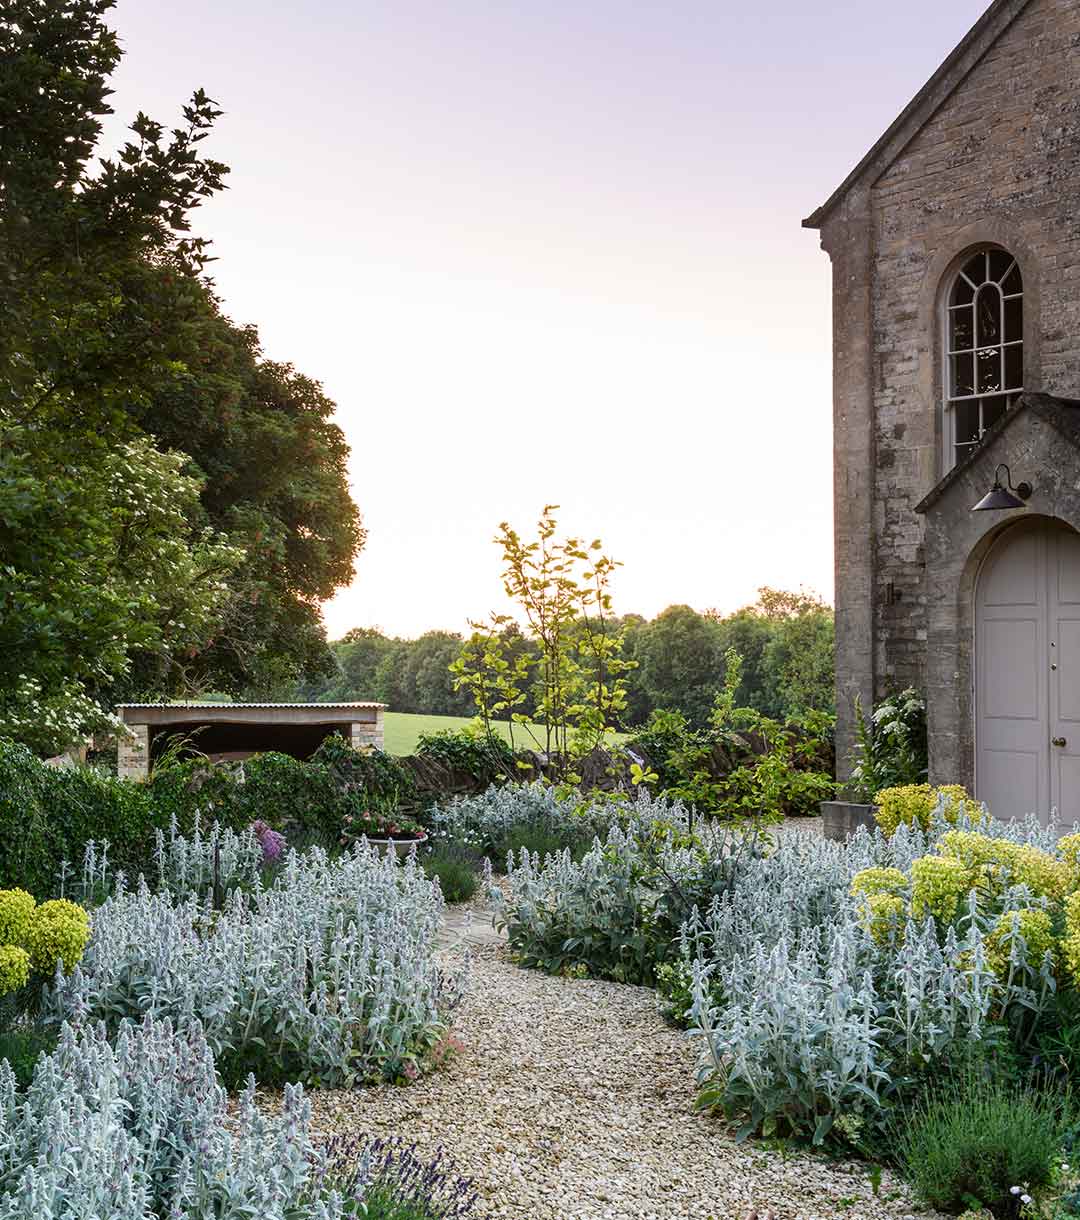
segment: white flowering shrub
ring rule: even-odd
[[[310,1109],[300,1086],[286,1086],[280,1118],[266,1119],[255,1106],[253,1085],[242,1093],[235,1115],[227,1111],[227,1095],[215,1076],[213,1057],[196,1021],[176,1033],[168,1022],[146,1017],[138,1024],[122,1021],[110,1040],[102,1026],[62,1027],[56,1052],[40,1060],[28,1091],[18,1094],[9,1064],[0,1059],[0,1220],[214,1220],[226,1216],[257,1216],[262,1220],[343,1220],[344,1202],[324,1181],[324,1160],[309,1136]]]
[[[209,848],[179,847],[175,840],[161,863],[167,887],[154,892],[142,878],[134,890],[117,892],[94,911],[92,939],[79,968],[46,995],[46,1015],[53,1023],[102,1021],[112,1030],[125,1018],[167,1018],[183,1031],[198,1022],[227,1082],[242,1080],[249,1070],[267,1082],[301,1079],[312,1083],[342,1085],[374,1077],[393,1079],[418,1072],[428,1049],[444,1032],[447,1009],[455,1002],[462,979],[441,974],[433,958],[443,899],[413,858],[400,865],[392,855],[381,856],[364,842],[333,862],[320,850],[288,855],[275,882],[266,889],[231,888],[221,909],[196,896]],[[249,849],[225,839],[222,854],[236,846],[237,876],[250,866]]]

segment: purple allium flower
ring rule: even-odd
[[[251,829],[259,840],[263,853],[264,863],[270,863],[280,858],[285,846],[285,839],[283,835],[271,828],[263,820],[256,820],[252,825]]]

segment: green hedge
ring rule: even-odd
[[[124,781],[92,767],[61,769],[48,767],[23,745],[0,739],[0,889],[20,886],[42,899],[57,893],[64,860],[79,871],[87,841],[109,841],[109,860],[131,878],[149,867],[156,829],[166,830],[174,819],[182,834],[190,832],[197,815],[238,830],[258,819],[283,832],[297,846],[319,843],[332,848],[340,837],[343,817],[362,808],[386,808],[408,793],[412,779],[396,760],[377,752],[360,754],[343,742],[329,743],[307,762],[270,751],[246,761],[242,771],[232,765],[214,766],[199,758],[164,767],[148,782]]]

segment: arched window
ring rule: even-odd
[[[983,435],[1015,401],[1023,389],[1023,287],[1020,269],[1014,258],[1001,248],[988,248],[971,255],[957,273],[948,297],[946,327],[947,351],[946,365],[945,432],[947,466],[956,465],[979,443]]]

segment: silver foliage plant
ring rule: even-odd
[[[620,806],[619,818],[578,862],[567,850],[541,857],[524,849],[507,860],[508,893],[488,883],[496,925],[507,928],[510,947],[522,963],[556,973],[566,968],[584,968],[596,976],[634,983],[653,983],[658,967],[672,955],[674,940],[683,921],[714,894],[727,888],[739,873],[746,855],[762,853],[769,841],[762,835],[706,826],[691,835],[691,814],[682,804],[652,799],[644,794]]]
[[[540,824],[554,828],[565,827],[575,818],[573,802],[560,800],[551,786],[535,782],[522,785],[493,785],[478,795],[458,798],[431,810],[431,823],[437,835],[457,843],[469,845],[482,852],[488,851],[519,826]]]
[[[227,1095],[215,1076],[213,1056],[196,1021],[181,1032],[148,1016],[137,1024],[123,1020],[110,1040],[103,1026],[63,1027],[56,1052],[40,1060],[29,1090],[19,1095],[10,1066],[0,1059],[0,1220],[213,1220],[225,1216],[256,1216],[263,1220],[344,1220],[346,1204],[325,1180],[325,1160],[309,1138],[310,1108],[300,1086],[286,1086],[280,1118],[266,1119],[255,1105],[253,1083],[241,1094],[235,1115],[227,1111]],[[355,1179],[362,1194],[365,1180],[363,1166]]]
[[[178,835],[175,818],[171,818],[168,836],[157,830],[154,861],[159,886],[178,897],[206,894],[215,884],[225,890],[237,887],[252,889],[259,885],[264,856],[262,845],[253,828],[249,827],[239,834],[214,821],[204,834],[201,819],[197,813],[191,837]]]
[[[492,786],[477,796],[459,798],[432,810],[432,823],[438,835],[485,852],[505,840],[510,833],[523,826],[541,825],[556,831],[583,830],[603,837],[611,827],[661,818],[683,825],[687,824],[689,815],[681,804],[651,794],[643,787],[628,800],[601,800],[584,804],[579,796],[561,798],[552,786],[536,782],[524,785]]]
[[[853,875],[866,867],[894,867],[906,873],[953,826],[938,816],[928,830],[902,826],[890,838],[861,831],[844,845],[797,832],[777,835],[770,851],[740,849],[737,836],[702,831],[697,848],[640,833],[652,822],[643,802],[640,817],[612,830],[577,864],[567,852],[542,860],[523,852],[509,870],[509,896],[492,887],[497,920],[508,927],[523,962],[551,969],[587,957],[590,944],[611,942],[651,897],[640,884],[647,842],[653,868],[693,895],[708,892],[698,881],[712,873],[725,884],[692,911],[677,937],[677,959],[687,974],[688,1018],[701,1047],[698,1074],[701,1101],[744,1118],[744,1131],[799,1130],[823,1141],[838,1121],[849,1140],[870,1129],[912,1079],[994,1034],[993,1014],[1015,1002],[1033,1012],[1052,998],[1053,984],[1046,962],[1026,962],[1022,943],[1014,947],[1019,966],[1003,984],[988,966],[987,919],[973,900],[955,928],[940,931],[931,920],[897,929],[883,943],[870,936],[860,901],[849,893]],[[984,832],[1043,847],[1053,841],[1035,820],[980,828]],[[1011,906],[1038,905],[1028,894],[1010,893]],[[677,808],[667,815],[681,830],[687,827]]]
[[[965,914],[942,934],[931,920],[907,924],[882,941],[870,936],[858,899],[849,894],[851,878],[864,867],[893,867],[909,872],[913,860],[928,853],[949,824],[937,820],[929,831],[902,827],[890,838],[861,831],[842,846],[812,836],[784,835],[768,859],[750,859],[735,887],[689,921],[682,934],[684,952],[692,964],[691,1029],[702,1045],[698,1074],[702,1102],[745,1117],[744,1131],[801,1130],[822,1141],[838,1121],[846,1138],[858,1140],[912,1080],[996,1034],[991,1014],[1016,1002],[1031,1011],[1051,1000],[1054,985],[1047,962],[1022,961],[1003,983],[988,966],[987,925],[973,894]],[[1033,821],[980,828],[985,832],[1038,846],[1045,842],[1045,829]],[[1013,953],[1023,959],[1024,947],[1018,943]]]
[[[151,876],[156,886],[167,890],[177,897],[207,894],[215,885],[223,891],[237,887],[253,889],[260,885],[265,858],[263,846],[252,826],[238,833],[214,821],[204,832],[201,814],[197,810],[191,836],[179,835],[175,817],[171,817],[168,833],[156,830]],[[109,859],[109,842],[89,840],[84,849],[81,874],[74,872],[70,887],[73,898],[92,904],[112,890],[124,888],[127,880],[122,873],[114,872]],[[69,867],[65,862],[61,877],[61,890],[68,888]]]
[[[521,929],[523,937],[532,933],[541,940],[551,925],[565,929],[569,936],[608,935],[613,920],[623,918],[627,903],[634,907],[643,896],[635,891],[635,875],[641,863],[640,841],[634,827],[611,827],[602,843],[599,838],[579,862],[573,860],[568,850],[542,859],[536,854],[523,850],[508,862],[509,898],[497,885],[489,888],[497,922]],[[700,869],[700,859],[694,850],[665,843],[659,849],[659,863],[674,880],[688,880]]]
[[[401,865],[362,842],[333,862],[320,850],[289,854],[269,889],[230,889],[220,910],[192,891],[203,864],[173,844],[164,872],[171,888],[153,891],[142,878],[134,890],[119,890],[94,911],[92,940],[79,967],[46,996],[45,1014],[53,1023],[102,1021],[113,1031],[124,1018],[170,1019],[181,1031],[198,1024],[223,1070],[244,1075],[253,1061],[271,1070],[259,1076],[341,1085],[376,1077],[394,1078],[415,1066],[426,1048],[444,1031],[446,1011],[454,1003],[463,978],[439,972],[434,955],[443,903],[437,885],[429,882],[413,857]]]

